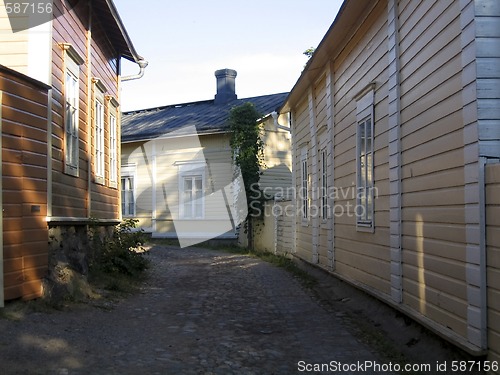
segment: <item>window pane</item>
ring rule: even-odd
[[[195,186],[194,199],[201,200],[201,199],[203,195],[202,184],[202,179],[200,178],[196,178],[195,182]]]
[[[201,199],[199,200],[197,200],[195,206],[195,217],[199,218],[203,217],[203,207]]]
[[[66,102],[65,111],[65,160],[66,164],[75,167],[77,166],[78,156],[78,101],[78,81],[76,77],[69,72],[67,72],[65,82],[65,98]]]
[[[182,187],[184,191],[180,192],[182,200],[183,218],[203,218],[203,181],[202,176],[187,176],[183,178]]]

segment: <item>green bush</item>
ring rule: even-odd
[[[90,271],[96,270],[110,274],[121,274],[134,277],[140,275],[149,265],[149,261],[145,256],[146,252],[143,246],[148,238],[142,230],[134,231],[137,225],[138,220],[132,219],[128,219],[123,222],[114,228],[111,238],[100,235],[95,225],[91,231],[91,239],[94,249],[92,258],[90,264]]]

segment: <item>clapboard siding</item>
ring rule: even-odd
[[[386,2],[380,1],[372,11],[363,24],[334,64],[335,90],[335,142],[334,146],[335,186],[341,193],[336,200],[335,233],[335,262],[336,272],[350,279],[355,279],[380,292],[386,294],[390,293],[390,256],[389,249],[388,180],[389,176],[387,154],[388,147],[387,88],[388,75],[387,68],[387,37]],[[348,214],[348,206],[356,206],[356,103],[354,96],[370,82],[375,82],[374,131],[374,160],[375,212],[374,217],[375,229],[374,233],[364,233],[356,231],[356,218],[352,209]]]
[[[0,64],[15,70],[28,76],[30,72],[29,50],[30,38],[34,36],[33,31],[28,28],[30,20],[28,15],[15,15],[15,24],[11,25],[5,6],[5,1],[0,4],[0,42],[2,47],[0,49]],[[19,28],[13,32],[12,26],[16,27],[27,28],[23,30]],[[36,36],[40,42],[40,34]]]
[[[294,228],[293,221],[295,217],[294,212],[294,207],[292,201],[281,201],[274,203],[276,212],[276,253],[282,255],[291,254],[293,247],[293,240],[294,236],[293,229]]]
[[[500,93],[499,89],[500,85],[500,54],[499,50],[500,42],[500,13],[498,3],[490,0],[479,0],[475,2],[476,46],[477,88],[477,107],[479,142],[479,149],[480,155],[490,157],[500,157],[500,134],[498,127],[491,127],[492,122],[497,122],[500,117]]]
[[[292,186],[292,179],[291,140],[291,135],[289,131],[276,129],[273,119],[271,117],[262,125],[263,129],[261,137],[264,144],[264,165],[259,182],[259,186],[271,197],[276,193],[283,193],[280,195],[286,195],[286,191]]]
[[[489,287],[488,292],[488,338],[490,351],[488,360],[500,361],[500,257],[500,222],[499,218],[500,214],[500,164],[486,165],[486,220],[487,270],[487,278]]]
[[[465,215],[463,153],[464,142],[462,112],[462,77],[460,8],[457,2],[450,1],[420,2],[410,13],[407,7],[402,12],[400,32],[401,40],[401,113],[402,209],[403,231],[402,241],[403,283],[403,302],[425,315],[467,338],[467,309],[466,278],[464,259],[465,243],[463,236],[453,237],[453,231],[433,231],[431,238],[426,232],[430,227],[453,228],[459,232],[465,232],[466,219]],[[443,257],[441,247],[448,249]],[[430,298],[439,292],[440,298]],[[415,285],[426,285],[419,289]]]
[[[55,198],[52,203],[52,215],[56,217],[76,217],[83,218],[88,215],[88,183],[87,142],[89,129],[88,124],[88,77],[86,63],[79,67],[79,177],[74,177],[64,173],[64,141],[65,137],[64,122],[64,110],[65,106],[64,87],[65,70],[64,65],[64,51],[61,47],[61,43],[70,43],[80,56],[87,57],[86,44],[87,31],[76,14],[76,9],[67,10],[61,2],[55,7],[64,7],[58,11],[65,14],[65,17],[57,17],[53,22],[52,80],[53,84],[53,99],[52,106],[56,115],[52,117],[52,191]]]
[[[104,142],[105,154],[105,180],[96,184],[94,176],[96,167],[93,163],[89,166],[89,160],[95,160],[95,113],[94,100],[97,88],[90,80],[97,77],[106,90],[105,94],[118,100],[118,75],[115,52],[110,45],[102,28],[95,19],[92,25],[92,33],[88,33],[89,23],[88,8],[78,5],[70,10],[60,3],[59,5],[65,8],[59,10],[66,16],[56,18],[53,22],[52,77],[53,89],[53,127],[52,136],[53,194],[58,198],[53,200],[52,215],[56,217],[75,217],[84,218],[90,216],[99,219],[119,219],[119,204],[120,194],[119,190],[111,186],[109,164],[109,114],[114,108],[109,101],[105,100],[105,114],[104,118],[105,138]],[[79,68],[79,163],[78,178],[64,173],[64,64],[64,51],[60,46],[64,43],[70,43],[85,61]],[[91,176],[91,192],[89,208],[89,167]],[[87,39],[92,34],[92,41]]]
[[[193,235],[208,235],[213,232],[217,237],[219,229],[227,226],[228,207],[213,199],[221,190],[229,187],[234,176],[231,150],[229,144],[229,134],[190,136],[175,138],[161,138],[146,142],[123,144],[121,160],[122,167],[130,167],[135,168],[135,177],[136,217],[140,222],[141,227],[152,232],[154,236],[175,236],[174,220],[188,221],[180,217],[180,176],[181,166],[191,162],[206,162],[208,166],[204,171],[205,202],[204,202],[205,216],[201,230],[199,220],[192,220]],[[266,238],[256,245],[268,249],[274,249],[274,231],[268,228]],[[275,174],[275,166],[266,170],[264,174],[268,173],[268,178],[275,178],[279,181],[280,174]],[[287,164],[287,159],[280,156],[274,159],[278,167]],[[269,133],[265,139],[275,141],[275,134]],[[264,185],[271,189],[275,188],[274,184]],[[286,139],[278,137],[278,141]],[[288,187],[292,178],[289,177]],[[272,161],[269,157],[265,160]]]
[[[478,354],[484,354],[486,321],[482,318],[483,290],[489,287],[489,342],[492,360],[498,360],[500,344],[500,287],[500,249],[500,207],[499,180],[489,180],[486,191],[489,206],[486,213],[488,254],[488,284],[481,281],[481,231],[480,156],[498,159],[500,155],[500,131],[498,125],[500,102],[500,27],[500,2],[492,0],[436,0],[432,1],[400,0],[355,2],[345,1],[343,10],[326,35],[282,108],[292,112],[294,119],[294,166],[297,170],[295,184],[300,187],[300,152],[306,146],[311,160],[313,146],[307,137],[310,127],[307,99],[315,85],[332,72],[333,118],[325,121],[333,126],[334,187],[340,191],[354,189],[356,182],[356,96],[370,83],[374,89],[374,177],[376,190],[374,233],[357,231],[355,215],[344,215],[343,208],[356,203],[355,194],[336,194],[334,230],[331,234],[323,222],[318,234],[297,220],[297,251],[303,259],[311,259],[311,244],[319,243],[320,263],[325,254],[325,237],[333,235],[334,272],[408,312],[465,349]],[[316,120],[323,122],[322,91],[316,94]]]
[[[296,130],[294,134],[296,146],[294,156],[295,181],[294,185],[297,189],[296,198],[296,210],[297,214],[295,215],[296,225],[295,251],[296,255],[308,261],[311,261],[312,251],[312,231],[309,221],[303,221],[302,214],[302,193],[301,154],[303,148],[309,149],[310,145],[309,116],[309,110],[306,96],[297,107],[297,110],[294,114],[294,121],[292,125]],[[310,158],[307,162],[308,173],[311,168]],[[310,188],[310,177],[308,183],[308,195]]]
[[[47,134],[47,87],[19,74],[0,66],[0,93],[1,91],[0,113],[2,144],[2,177],[3,223],[4,299],[22,298],[27,299],[41,296],[42,290],[41,279],[46,275],[48,262],[47,251],[48,230],[45,220],[47,213],[47,148],[46,144]]]

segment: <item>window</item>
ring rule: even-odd
[[[203,175],[194,175],[192,176],[184,176],[182,179],[182,208],[181,210],[182,214],[181,216],[186,219],[199,219],[203,218]]]
[[[308,177],[307,154],[307,148],[303,148],[301,155],[301,189],[300,193],[301,201],[302,217],[303,221],[307,221],[309,216],[309,204],[308,183],[309,175]]]
[[[133,175],[123,175],[121,178],[121,194],[122,216],[135,216],[135,198],[134,194],[135,190],[135,180]]]
[[[325,220],[328,218],[328,180],[327,171],[328,173],[327,166],[327,152],[324,147],[321,152],[321,158],[320,162],[321,172],[321,214],[322,219]]]
[[[105,157],[104,142],[105,138],[104,129],[104,93],[98,89],[96,94],[95,101],[95,111],[94,115],[95,127],[95,172],[99,182],[104,184],[105,170]]]
[[[373,154],[373,102],[374,94],[372,89],[365,93],[357,102],[357,129],[356,133],[357,137],[357,180],[356,209],[357,223],[358,229],[366,228],[370,230],[374,229],[374,177]]]
[[[78,177],[79,157],[79,79],[79,67],[76,61],[67,55],[66,62],[66,68],[64,85],[65,99],[65,169],[65,173],[71,174]]]
[[[173,164],[179,167],[179,178],[178,182],[179,190],[179,219],[203,219],[205,216],[205,199],[204,195],[205,189],[205,171],[206,165],[205,161],[199,161],[192,160],[188,161],[178,161]]]
[[[115,106],[111,106],[111,111],[109,117],[109,156],[110,180],[111,184],[116,184],[117,180],[117,150],[118,146],[117,139],[117,133],[116,110]]]

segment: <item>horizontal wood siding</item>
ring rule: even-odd
[[[105,96],[118,100],[119,96],[118,91],[118,81],[117,54],[113,49],[107,40],[107,37],[102,27],[99,23],[97,17],[94,17],[92,26],[91,57],[91,77],[99,80],[100,84],[106,89]],[[110,179],[110,153],[109,144],[110,134],[109,113],[117,110],[112,105],[110,101],[105,99],[104,104],[104,140],[105,174],[103,183],[97,183],[92,185],[91,207],[91,216],[96,218],[111,219],[119,217],[119,205],[120,201],[119,192],[117,188],[112,187]],[[92,143],[91,151],[92,153],[92,169],[94,175],[95,173],[95,148],[96,144],[95,133],[95,107],[92,103]],[[97,85],[93,83],[92,88],[93,101],[96,96]],[[118,126],[118,117],[115,111]],[[120,135],[119,125],[117,131]]]
[[[467,295],[465,265],[465,185],[463,148],[464,144],[462,108],[462,75],[460,10],[458,2],[448,0],[444,1],[402,1],[400,5],[401,90],[402,234],[403,302],[420,313],[467,338]]]
[[[262,139],[264,143],[264,165],[263,172],[260,178],[259,185],[268,195],[272,196],[276,193],[281,193],[292,186],[291,157],[291,135],[289,131],[277,129],[272,118],[263,124],[263,128]]]
[[[335,210],[335,270],[342,276],[356,280],[383,294],[390,294],[389,210],[388,127],[388,78],[387,3],[381,0],[367,17],[334,63],[334,95],[335,117],[334,138],[335,188],[337,192],[334,204]],[[374,233],[357,232],[354,211],[356,203],[356,95],[371,82],[375,82],[374,131],[374,180],[375,194]]]
[[[151,227],[145,229],[152,230],[156,236],[175,234],[173,221],[179,219],[180,212],[179,205],[180,201],[179,190],[180,169],[186,162],[195,161],[207,162],[208,166],[204,171],[205,201],[205,208],[206,218],[203,222],[203,229],[200,228],[200,221],[193,220],[193,233],[200,232],[204,230],[215,231],[226,221],[228,211],[225,206],[208,198],[214,192],[219,192],[230,184],[233,177],[231,153],[228,135],[210,135],[197,137],[196,135],[191,137],[160,139],[143,143],[123,144],[122,149],[122,155],[121,160],[122,166],[135,166],[135,181],[136,217],[144,224],[150,223]],[[153,229],[156,222],[156,230]]]
[[[84,58],[87,56],[87,33],[86,28],[76,12],[81,10],[81,6],[68,10],[62,2],[54,6],[65,16],[56,17],[53,21],[52,83],[53,88],[52,117],[52,188],[53,195],[52,208],[52,216],[61,217],[76,217],[83,218],[88,216],[88,209],[87,205],[88,169],[87,153],[89,128],[88,123],[88,76],[86,63],[80,66],[79,76],[79,177],[64,174],[65,144],[64,111],[65,106],[64,87],[65,72],[64,57],[64,51],[61,47],[61,43],[70,43],[79,55]]]
[[[317,130],[316,141],[317,153],[318,151],[317,162],[318,166],[315,169],[317,185],[316,190],[318,191],[311,198],[315,208],[311,211],[311,215],[316,216],[318,222],[314,224],[319,228],[316,231],[318,237],[317,244],[318,265],[323,268],[328,269],[330,265],[328,254],[329,246],[328,226],[326,222],[326,218],[322,218],[321,207],[321,176],[322,172],[321,159],[321,153],[323,149],[328,150],[330,149],[331,142],[329,142],[327,133],[328,113],[327,109],[328,105],[327,101],[332,99],[327,94],[327,86],[326,75],[321,75],[314,86],[313,94],[314,96],[314,113],[316,117],[315,121]]]
[[[53,20],[52,80],[53,90],[52,162],[53,168],[52,181],[53,197],[52,215],[58,217],[92,217],[100,219],[118,219],[120,198],[119,184],[114,184],[110,181],[109,118],[110,113],[114,113],[117,119],[117,131],[120,135],[119,112],[108,99],[119,100],[117,62],[117,54],[111,46],[104,31],[95,18],[92,25],[92,39],[88,50],[88,27],[89,23],[88,8],[83,2],[70,10],[58,2],[58,11],[65,14]],[[64,173],[65,138],[64,129],[64,80],[65,74],[64,51],[61,47],[61,43],[69,43],[85,61],[79,68],[79,165],[77,177]],[[105,181],[95,181],[95,106],[94,101],[97,89],[96,84],[91,82],[94,78],[98,79],[101,85],[105,88],[104,119],[105,138],[104,142],[105,154]],[[91,182],[90,209],[89,206],[89,173]]]
[[[47,100],[47,89],[34,84],[27,80],[0,67],[0,90],[2,94],[1,109],[2,149],[3,241],[4,277],[4,298],[8,300],[22,297],[26,299],[40,297],[42,293],[41,279],[46,275],[48,263],[48,230],[45,218],[47,214]]]
[[[500,129],[498,126],[498,121],[500,117],[500,6],[499,2],[494,0],[478,0],[474,2],[476,33],[476,54],[477,76],[477,108],[479,139],[480,139],[479,147],[481,156],[494,157],[500,157]]]
[[[486,165],[486,217],[487,267],[488,301],[488,328],[489,360],[500,362],[500,192],[500,164]]]
[[[28,52],[29,30],[18,31],[13,33],[10,21],[5,6],[5,2],[0,2],[0,45],[2,46],[0,49],[0,64],[8,67],[24,74],[28,74]],[[27,23],[28,21],[28,17],[24,17]]]
[[[139,220],[142,228],[151,228],[152,204],[153,168],[153,162],[150,156],[152,156],[152,142],[147,143],[132,143],[122,144],[121,148],[122,152],[121,157],[121,166],[131,166],[134,174],[135,192],[135,218]]]
[[[276,253],[282,255],[291,254],[293,247],[293,240],[294,236],[293,231],[293,220],[295,220],[293,201],[287,199],[287,201],[274,202],[274,211],[276,218]]]
[[[301,152],[304,147],[310,150],[309,114],[308,104],[306,96],[297,106],[293,113],[294,141],[295,148],[294,155],[294,161],[293,168],[295,168],[295,180],[294,184],[297,190],[296,194],[296,213],[295,217],[296,223],[295,254],[299,257],[307,261],[311,261],[312,255],[312,234],[310,221],[304,221],[302,217],[301,168]],[[311,170],[311,160],[308,158],[308,170]],[[310,179],[309,181],[309,189],[310,187]]]

